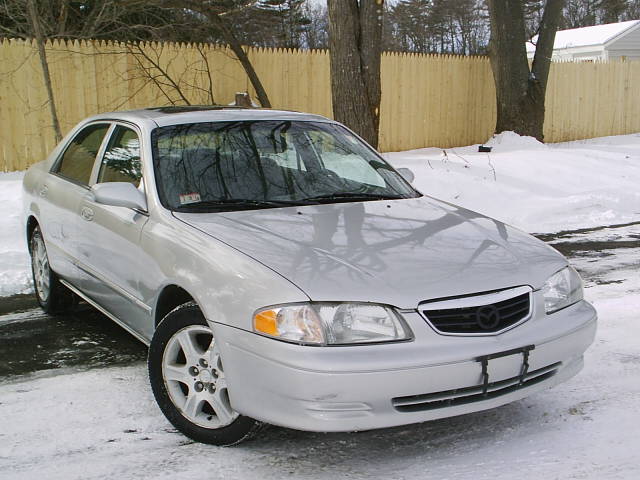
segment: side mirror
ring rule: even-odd
[[[147,211],[147,204],[145,195],[132,184],[125,182],[107,182],[93,185],[91,189],[96,203],[106,205],[123,207],[136,210]]]
[[[408,168],[398,168],[397,170],[400,175],[408,182],[411,183],[414,181],[415,177],[413,171]]]

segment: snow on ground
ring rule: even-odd
[[[320,434],[270,427],[255,440],[232,448],[221,448],[193,443],[172,429],[157,407],[150,391],[144,361],[110,368],[62,368],[20,377],[0,378],[0,479],[189,479],[198,477],[241,480],[300,479],[501,479],[528,478],[561,479],[640,479],[640,415],[637,408],[640,395],[640,293],[638,225],[624,227],[561,235],[551,243],[569,249],[583,241],[602,242],[602,250],[577,252],[570,260],[587,278],[585,296],[597,306],[600,322],[596,341],[586,353],[584,370],[575,378],[554,388],[497,409],[410,426],[358,433]],[[477,210],[536,233],[640,220],[639,182],[640,134],[547,146],[505,133],[491,141],[495,150],[489,155],[477,153],[477,146],[446,150],[426,149],[387,155],[396,166],[409,166],[416,174],[416,185],[426,193]],[[1,174],[0,187],[0,295],[28,289],[28,265],[20,219],[20,174]],[[3,316],[0,322],[29,322],[31,316],[43,317],[39,311]],[[617,250],[606,242],[621,242],[626,246]]]
[[[431,148],[384,154],[395,167],[409,167],[417,177],[414,183],[423,193],[487,215],[532,233],[554,232],[571,229],[640,221],[640,134],[601,138],[558,144],[543,144],[531,137],[522,137],[510,132],[503,132],[485,143],[493,148],[491,153],[478,153],[478,145],[447,149]]]
[[[22,215],[22,188],[21,184],[24,172],[14,172],[12,173],[0,173],[0,297],[20,293],[26,293],[32,290],[29,258],[27,253],[26,242],[23,232]]]
[[[600,323],[596,341],[586,353],[585,368],[577,377],[552,389],[492,410],[410,426],[358,433],[330,434],[308,433],[273,427],[262,432],[256,440],[229,449],[193,443],[173,430],[154,403],[143,361],[129,366],[80,371],[63,369],[0,382],[0,479],[159,479],[189,479],[203,476],[210,479],[263,480],[288,478],[301,479],[491,479],[537,478],[546,479],[636,479],[640,476],[638,400],[640,396],[640,321],[640,281],[637,270],[638,248],[601,257],[598,268],[611,271],[607,282],[587,281],[586,297],[598,308]],[[592,275],[595,267],[589,256],[575,258],[576,266]],[[618,264],[635,265],[636,271],[608,269],[606,265],[613,260]]]

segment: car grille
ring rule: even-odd
[[[426,394],[398,397],[392,399],[392,403],[395,409],[401,412],[415,412],[468,404],[498,397],[544,381],[554,376],[562,363],[559,362],[527,373],[522,379],[518,376],[499,381],[491,382],[486,385],[486,390],[484,394],[485,385],[482,384],[470,387],[465,387],[457,389]]]
[[[498,302],[481,305],[458,308],[430,309],[428,303],[421,306],[422,313],[433,326],[437,330],[444,333],[459,334],[489,334],[501,331],[519,322],[528,316],[530,312],[530,293],[528,292]]]

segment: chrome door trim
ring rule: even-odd
[[[149,347],[150,341],[134,330],[127,325],[115,316],[102,307],[96,302],[90,298],[68,282],[63,279],[59,281],[74,293],[83,299],[90,304],[125,330],[132,335],[146,346]]]
[[[147,312],[149,315],[152,311],[152,308],[129,292],[86,265],[78,261],[74,262],[79,269],[98,280],[117,293]]]

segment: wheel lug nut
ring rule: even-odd
[[[214,394],[216,389],[215,384],[211,383],[209,385],[209,392],[213,394],[213,392]]]
[[[208,362],[203,358],[202,357],[199,361],[200,366],[204,368],[206,368],[208,366]]]
[[[196,392],[202,392],[204,388],[204,386],[202,382],[196,382],[194,386]]]
[[[193,366],[189,368],[189,371],[190,375],[195,377],[196,376],[199,374],[199,370],[197,367]]]

